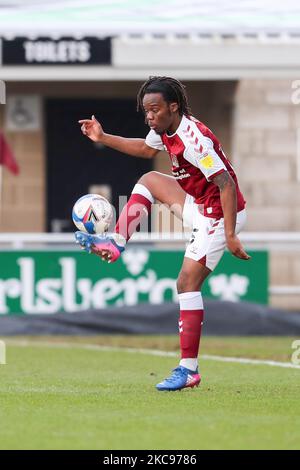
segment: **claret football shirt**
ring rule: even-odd
[[[180,125],[174,134],[170,135],[166,134],[158,135],[154,130],[150,130],[146,138],[146,144],[150,147],[160,150],[166,150],[170,156],[173,175],[184,191],[194,197],[195,202],[202,208],[202,214],[208,217],[219,218],[223,217],[223,213],[221,205],[219,188],[211,181],[215,176],[227,170],[235,182],[237,194],[237,211],[241,211],[245,206],[245,202],[242,194],[239,188],[237,178],[232,166],[224,153],[218,140],[214,134],[201,122],[192,117],[183,116]]]

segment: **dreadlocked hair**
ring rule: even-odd
[[[187,93],[186,95],[185,87],[180,81],[170,77],[162,76],[150,76],[148,80],[142,85],[137,95],[137,111],[143,110],[143,99],[145,94],[152,93],[161,93],[164,99],[168,103],[172,103],[176,102],[178,105],[178,111],[180,115],[191,115],[191,111],[188,104]]]

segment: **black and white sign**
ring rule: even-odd
[[[80,39],[70,38],[61,38],[57,40],[49,38],[38,38],[33,40],[24,37],[11,40],[2,40],[2,65],[83,65],[87,64],[91,65],[95,64],[108,65],[111,63],[111,39],[85,38]]]
[[[5,129],[10,132],[31,131],[40,131],[42,122],[41,115],[41,101],[39,95],[23,95],[20,94],[16,95],[8,95],[7,104],[4,109],[5,125]]]

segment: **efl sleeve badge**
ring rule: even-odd
[[[210,155],[204,156],[206,157],[201,158],[199,162],[202,167],[206,169],[208,169],[213,168],[214,164],[214,160],[212,156]]]

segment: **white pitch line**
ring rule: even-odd
[[[200,359],[217,361],[222,362],[234,363],[258,365],[265,365],[278,367],[287,368],[300,369],[300,365],[296,365],[290,362],[280,362],[269,360],[261,360],[246,358],[239,358],[222,356],[208,355],[201,355]]]
[[[165,357],[178,357],[178,353],[165,351],[148,349],[138,348],[117,347],[111,346],[105,346],[94,344],[79,343],[49,342],[45,341],[45,342],[36,341],[32,342],[28,340],[9,340],[4,342],[8,345],[26,347],[31,346],[55,348],[70,349],[75,348],[87,350],[91,350],[107,352],[118,352],[137,353],[150,355],[154,356]]]
[[[7,345],[25,347],[30,347],[34,346],[39,347],[43,347],[69,349],[76,348],[86,350],[90,350],[108,352],[124,352],[136,354],[143,354],[162,357],[179,357],[179,353],[165,351],[139,348],[135,348],[104,346],[93,344],[68,343],[60,342],[55,343],[49,342],[32,342],[28,340],[9,340],[5,341]],[[241,358],[211,355],[202,355],[198,358],[201,360],[210,360],[218,362],[236,363],[248,365],[264,365],[276,367],[296,369],[300,369],[300,365],[296,365],[290,362],[280,362],[269,360],[262,360],[246,358]]]

